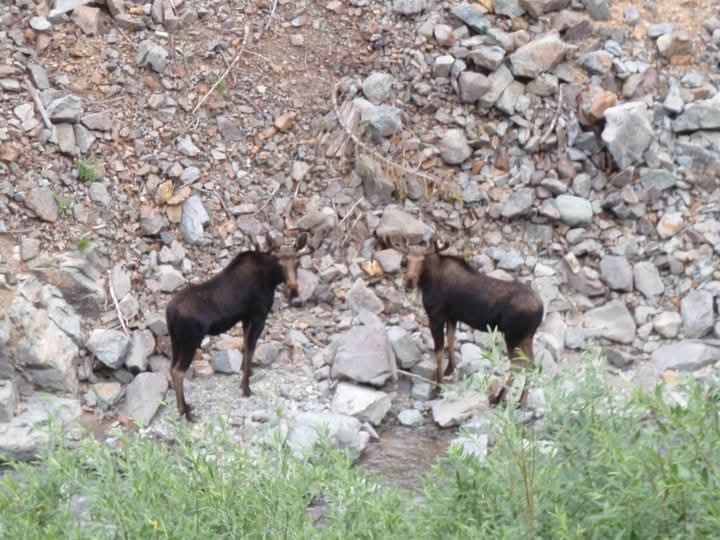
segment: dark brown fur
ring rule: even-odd
[[[484,331],[495,326],[504,336],[512,365],[518,367],[525,362],[534,363],[533,337],[543,318],[544,308],[541,299],[530,286],[516,281],[510,282],[490,277],[473,269],[462,258],[440,254],[441,248],[429,252],[422,248],[414,247],[408,251],[407,261],[406,285],[408,289],[421,288],[424,308],[429,319],[437,365],[436,378],[437,385],[443,381],[442,354],[444,346],[444,330],[447,325],[449,363],[444,373],[451,376],[455,368],[455,333],[458,322],[463,322],[475,329]],[[515,353],[519,349],[525,358],[516,358]]]
[[[195,352],[206,335],[216,335],[226,332],[242,320],[244,341],[241,389],[246,397],[250,395],[249,379],[252,360],[257,341],[264,328],[265,322],[273,304],[275,288],[285,282],[289,299],[297,297],[297,267],[298,251],[304,247],[307,236],[301,235],[293,249],[278,249],[268,235],[269,252],[245,251],[240,253],[221,271],[206,282],[189,285],[174,295],[166,309],[166,318],[172,346],[172,361],[171,374],[179,413],[192,421],[191,408],[185,400],[183,386],[185,373],[192,362]]]

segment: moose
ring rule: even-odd
[[[297,238],[294,246],[283,246],[266,233],[267,251],[262,251],[257,243],[251,239],[254,249],[241,252],[221,271],[205,282],[189,285],[175,294],[166,307],[166,319],[172,347],[171,377],[175,392],[178,412],[181,418],[184,414],[188,421],[194,421],[190,406],[185,399],[183,386],[185,373],[192,362],[195,352],[206,335],[218,335],[228,331],[242,320],[244,339],[241,388],[244,396],[251,396],[249,381],[252,360],[257,342],[264,328],[267,317],[272,307],[276,287],[284,282],[289,302],[298,297],[297,265],[299,257],[314,252],[307,244],[308,236],[303,232]]]
[[[445,327],[447,327],[448,363],[444,375],[451,376],[456,368],[455,353],[455,335],[458,322],[463,322],[475,329],[484,331],[489,327],[495,327],[503,334],[513,371],[534,364],[533,337],[544,316],[544,308],[541,298],[529,285],[516,281],[507,281],[491,277],[475,270],[461,257],[441,253],[450,248],[449,244],[437,240],[433,249],[429,244],[399,247],[390,241],[384,242],[406,255],[405,288],[411,291],[419,287],[434,343],[434,352],[436,360],[436,387],[443,382],[443,356]],[[512,385],[513,377],[512,372],[504,386],[492,400],[493,405],[501,400],[506,390]],[[523,386],[520,400],[523,405],[527,397],[527,389]],[[521,354],[516,356],[518,348]]]

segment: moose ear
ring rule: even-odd
[[[298,235],[295,245],[295,250],[298,251],[302,250],[307,244],[308,240],[308,234],[307,232],[303,232]]]

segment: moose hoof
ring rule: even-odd
[[[193,414],[192,409],[188,404],[185,404],[184,410],[180,413],[180,417],[182,418],[184,416],[186,420],[190,423],[194,423],[198,420],[195,414]]]
[[[245,387],[242,387],[242,393],[244,397],[250,397],[252,394],[251,390],[250,390],[249,386]]]

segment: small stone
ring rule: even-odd
[[[592,223],[593,213],[592,205],[589,200],[571,195],[564,194],[556,197],[555,202],[560,215],[561,221],[570,226],[586,225]]]
[[[510,55],[510,69],[515,77],[535,78],[544,72],[551,71],[555,66],[561,62],[567,51],[567,47],[560,37],[558,31],[552,31],[544,36],[519,47],[515,52]]]
[[[510,17],[521,17],[525,14],[525,10],[520,5],[519,0],[493,0],[493,9],[495,14]]]
[[[676,212],[669,212],[664,214],[658,223],[656,229],[660,237],[664,239],[672,237],[680,231],[684,225],[684,219],[682,213]]]
[[[393,205],[385,208],[384,212],[374,233],[380,238],[384,240],[389,240],[406,241],[409,243],[418,243],[423,240],[425,233],[425,226],[423,222],[417,219],[397,206]]]
[[[506,218],[511,219],[527,214],[532,206],[533,198],[533,190],[528,188],[520,188],[512,191],[502,206],[501,215]]]
[[[615,256],[609,255],[602,258],[599,264],[600,273],[602,278],[610,289],[625,292],[631,292],[633,289],[633,270],[627,259],[623,256]]]
[[[56,143],[63,154],[70,155],[72,156],[77,154],[76,137],[75,126],[68,123],[60,123],[55,125],[54,124],[53,134],[51,138],[51,141]]]
[[[392,327],[388,329],[388,337],[390,341],[398,363],[402,369],[410,369],[422,360],[422,354],[419,347],[410,335],[403,328],[397,327]]]
[[[73,10],[72,21],[87,35],[95,35],[99,33],[100,15],[100,9],[87,6],[79,6]]]
[[[673,131],[677,133],[683,133],[701,130],[711,130],[720,129],[720,94],[717,94],[714,98],[706,100],[698,101],[689,104],[684,107],[684,111],[673,122]]]
[[[714,299],[712,293],[705,290],[700,290],[694,289],[681,300],[680,310],[683,322],[683,331],[686,338],[702,338],[711,331],[714,323]]]
[[[158,73],[162,73],[167,65],[168,57],[168,51],[161,46],[155,43],[151,40],[143,40],[138,46],[136,56],[136,63],[142,67],[148,66],[154,71]],[[117,16],[114,20],[118,21]]]
[[[38,64],[31,63],[26,65],[32,81],[39,90],[47,90],[50,86],[48,77],[47,72],[44,67]]]
[[[667,58],[671,58],[672,56],[687,55],[692,54],[692,46],[691,39],[688,33],[684,31],[672,31],[672,32],[661,35],[656,42],[658,49],[661,55]]]
[[[331,410],[336,413],[352,416],[363,422],[369,422],[371,425],[378,426],[386,415],[392,404],[392,396],[386,393],[352,384],[342,382],[337,385],[335,396],[332,401]]]
[[[586,68],[590,73],[604,75],[610,71],[612,67],[614,58],[613,55],[606,51],[594,51],[581,55],[578,61],[580,65]]]
[[[78,149],[81,154],[87,153],[97,138],[86,128],[79,124],[73,126],[76,144]]]
[[[463,422],[480,411],[488,408],[488,398],[484,395],[473,392],[468,392],[458,399],[453,401],[443,400],[435,402],[432,407],[433,420],[441,427],[448,427],[460,425]]]
[[[634,6],[630,6],[624,9],[623,16],[624,20],[628,25],[633,26],[637,25],[640,20],[640,13],[638,9]]]
[[[38,32],[48,32],[52,28],[52,24],[48,20],[47,18],[38,16],[30,17],[29,23],[30,27],[34,30]]]
[[[80,97],[73,95],[66,95],[52,101],[47,108],[47,112],[49,117],[52,122],[57,123],[67,122],[72,123],[78,122],[82,113],[82,103]]]
[[[381,313],[384,309],[384,304],[371,289],[370,290],[362,279],[357,279],[351,288],[346,294],[346,300],[349,306],[356,315],[364,311],[366,311],[377,314]]]
[[[51,223],[57,221],[59,214],[59,207],[54,195],[49,189],[33,189],[27,196],[25,200],[25,205],[40,219]]]
[[[188,133],[187,135],[181,138],[177,142],[177,150],[184,155],[188,157],[195,157],[201,152],[199,148],[193,143],[191,138]]]
[[[280,350],[272,343],[263,343],[258,345],[253,356],[253,363],[266,367],[271,365],[276,361],[280,354]]]
[[[653,328],[659,335],[667,339],[673,339],[678,336],[682,325],[682,318],[680,314],[676,312],[663,312],[657,315],[653,321]]]
[[[630,366],[633,362],[633,358],[632,356],[621,351],[613,348],[607,348],[605,351],[605,355],[607,360],[609,364],[620,369],[624,369]]]
[[[651,261],[642,261],[635,264],[633,270],[634,281],[636,289],[642,293],[647,298],[652,300],[656,296],[664,294],[664,285],[656,266]]]
[[[30,237],[24,237],[21,241],[21,257],[23,261],[27,261],[32,259],[38,256],[40,252],[40,248],[41,244],[39,239]]]
[[[526,89],[528,93],[543,97],[549,97],[556,94],[559,86],[559,80],[555,75],[548,73],[541,74],[527,85]]]
[[[654,133],[647,114],[647,106],[642,102],[630,102],[608,108],[605,112],[606,125],[602,133],[602,138],[608,146],[615,162],[620,170],[643,161],[643,155],[652,141]]]
[[[129,351],[125,361],[125,365],[129,371],[136,373],[146,371],[148,367],[148,360],[155,348],[156,343],[153,334],[149,329],[143,330],[134,330],[131,337],[131,343]]]
[[[664,191],[673,187],[676,185],[676,180],[671,172],[663,169],[644,169],[640,177],[640,180],[643,186],[647,189],[655,189],[658,191]]]
[[[430,0],[393,0],[393,11],[403,15],[415,15],[420,13],[428,8],[430,4]]]
[[[192,195],[182,203],[182,213],[180,225],[180,230],[185,241],[190,244],[194,244],[201,240],[204,234],[204,226],[210,223],[210,218],[205,209],[199,196]]]
[[[240,123],[233,119],[220,114],[216,119],[221,136],[228,141],[240,141],[245,139],[245,134]]]
[[[494,72],[502,63],[505,56],[505,51],[502,47],[495,45],[491,46],[483,46],[473,49],[468,55],[469,60],[478,67],[488,71]]]
[[[636,330],[636,325],[634,320],[624,302],[620,300],[612,300],[603,306],[592,309],[584,314],[583,326],[593,333],[609,340],[627,344],[632,343],[635,338]]]
[[[101,111],[103,112],[90,113],[83,116],[80,120],[83,125],[89,129],[99,131],[112,131],[112,115],[110,111]]]
[[[587,11],[593,19],[606,21],[610,19],[609,0],[583,0],[583,3]]]
[[[415,427],[423,424],[423,416],[421,412],[416,409],[405,409],[399,413],[397,418],[401,425],[409,427]]]
[[[543,15],[555,11],[559,11],[567,8],[570,4],[570,0],[519,0],[520,6],[525,9],[530,16],[534,18],[538,18]]]
[[[450,13],[459,19],[464,23],[472,30],[478,34],[482,34],[486,33],[490,25],[487,19],[481,11],[471,4],[465,3],[460,3],[451,8]]]
[[[11,380],[0,380],[0,423],[10,422],[13,418],[19,401],[19,394],[15,382]]]
[[[112,199],[106,187],[103,183],[99,182],[95,182],[90,185],[88,190],[88,194],[91,200],[101,206],[107,207],[111,205]]]
[[[448,129],[438,143],[438,147],[441,156],[444,162],[451,165],[457,165],[468,159],[472,153],[472,149],[469,145],[464,132],[458,129]]]
[[[295,47],[303,47],[304,45],[304,36],[301,34],[290,34],[289,39],[290,44]]]
[[[393,76],[387,73],[377,72],[373,72],[365,79],[362,85],[362,91],[366,98],[371,102],[376,105],[380,104],[388,100],[391,96],[392,90],[392,86],[395,80]]]
[[[394,273],[400,271],[403,258],[403,254],[393,249],[380,250],[374,254],[374,259],[377,260],[385,273]]]
[[[448,55],[443,55],[436,58],[433,64],[433,76],[440,78],[448,78],[450,75],[453,66],[455,62],[455,57]]]
[[[463,103],[472,103],[478,101],[490,88],[490,81],[486,76],[480,73],[469,71],[465,71],[458,77],[458,83],[460,98]]]
[[[136,424],[143,426],[147,426],[152,420],[164,399],[169,386],[166,376],[161,373],[144,372],[137,375],[128,386],[126,391],[127,413],[128,417],[133,420]]]
[[[218,373],[231,374],[238,373],[242,370],[243,358],[242,352],[236,349],[229,349],[225,350],[212,352],[211,363],[214,371]]]
[[[104,364],[111,369],[119,369],[123,364],[131,343],[130,338],[120,331],[108,329],[94,329],[84,346]]]
[[[400,110],[393,106],[385,105],[377,105],[364,109],[361,114],[361,122],[365,123],[370,126],[371,131],[382,137],[388,137],[393,135],[401,130],[403,126]]]
[[[161,292],[172,292],[185,284],[185,279],[181,273],[173,267],[169,265],[159,265],[157,268],[159,285]]]

